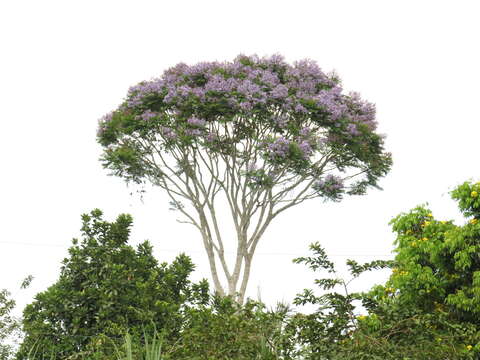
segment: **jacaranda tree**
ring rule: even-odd
[[[104,167],[128,182],[140,184],[150,183],[165,190],[173,207],[183,215],[182,221],[193,225],[199,230],[207,254],[216,291],[221,294],[236,295],[240,303],[244,298],[254,253],[259,241],[274,218],[284,211],[309,199],[316,198],[339,200],[345,195],[362,195],[390,170],[392,156],[384,151],[382,136],[376,133],[375,106],[362,100],[357,93],[344,94],[337,75],[326,75],[313,60],[303,60],[290,65],[279,55],[266,58],[240,55],[232,62],[205,62],[191,66],[181,63],[166,71],[160,78],[142,82],[130,88],[123,104],[100,120],[97,139],[104,149],[102,160]],[[225,255],[225,230],[228,225],[236,231],[236,254],[233,264],[229,264]],[[230,224],[218,216],[226,204],[231,218]]]

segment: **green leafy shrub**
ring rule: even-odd
[[[240,305],[230,297],[213,296],[207,305],[190,309],[186,315],[185,322],[180,338],[168,351],[169,359],[262,359],[266,360],[281,359],[280,355],[289,353],[290,344],[288,338],[283,332],[284,324],[289,312],[288,307],[279,305],[276,310],[267,310],[263,304],[249,300],[244,305]]]
[[[457,200],[461,211],[467,218],[464,225],[456,225],[451,221],[437,220],[426,206],[420,206],[392,220],[393,230],[397,235],[396,241],[395,258],[394,262],[377,262],[361,265],[348,261],[353,277],[368,269],[382,267],[392,267],[392,273],[386,284],[374,286],[370,292],[349,294],[346,280],[333,278],[315,280],[322,290],[330,291],[316,297],[311,290],[307,290],[295,299],[298,304],[318,304],[318,311],[308,315],[296,314],[289,326],[295,330],[296,341],[305,346],[307,359],[477,359],[480,355],[480,183],[466,182],[451,192],[453,199]],[[316,256],[295,260],[309,265],[313,270],[322,269],[334,274],[335,268],[318,244],[312,246]],[[355,316],[355,301],[360,301],[366,311],[366,315]],[[345,292],[341,294],[333,291],[336,286],[344,287]]]
[[[24,309],[23,328],[25,338],[17,355],[17,359],[25,359],[30,352],[30,359],[42,359],[52,355],[61,359],[87,356],[91,358],[105,359],[114,356],[114,343],[122,340],[127,330],[137,337],[156,328],[167,336],[175,338],[180,332],[182,321],[182,307],[189,302],[201,301],[208,293],[208,283],[191,284],[188,278],[194,268],[190,259],[183,254],[178,256],[171,265],[159,264],[152,254],[152,246],[146,241],[135,248],[127,244],[129,236],[132,219],[129,215],[120,215],[114,223],[103,221],[101,210],[93,210],[90,215],[83,215],[82,240],[74,239],[67,258],[63,262],[59,280],[45,291],[36,295],[34,302]]]

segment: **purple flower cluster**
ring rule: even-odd
[[[352,136],[359,136],[361,134],[357,127],[358,126],[353,123],[349,123],[351,124],[348,124],[346,130],[347,128],[348,133]]]
[[[313,186],[314,189],[328,197],[338,197],[338,195],[342,193],[344,189],[344,185],[343,181],[340,177],[330,174],[323,179],[318,180]]]
[[[195,127],[204,127],[206,122],[205,121],[205,120],[194,117],[192,117],[187,120],[187,122],[188,124]]]
[[[258,119],[270,119],[276,126],[277,135],[282,136],[268,145],[267,152],[273,156],[287,157],[290,142],[295,143],[303,154],[303,158],[308,159],[318,148],[318,136],[310,134],[313,130],[302,129],[299,136],[292,136],[289,129],[296,127],[314,126],[316,130],[323,128],[322,135],[328,139],[328,127],[335,128],[334,135],[340,136],[338,129],[347,137],[361,136],[366,130],[375,131],[375,105],[362,100],[357,93],[343,94],[336,74],[325,74],[316,62],[308,59],[289,64],[279,55],[264,57],[240,55],[231,62],[203,62],[193,65],[181,63],[165,71],[161,77],[142,82],[130,88],[126,100],[119,110],[132,114],[139,120],[147,122],[158,117],[159,122],[163,111],[174,116],[174,123],[163,123],[170,130],[163,133],[167,139],[172,139],[181,134],[202,138],[208,143],[212,142],[208,135],[205,119],[219,118],[225,114],[239,114],[245,117],[263,115]],[[100,119],[99,134],[103,131],[112,118],[110,114]],[[154,108],[149,104],[156,104]]]
[[[261,58],[255,55],[251,56],[240,55],[232,62],[204,62],[190,66],[182,63],[167,70],[162,77],[143,82],[129,89],[125,106],[129,108],[134,108],[141,104],[143,99],[153,93],[163,97],[163,102],[177,108],[189,102],[192,97],[206,104],[218,101],[219,97],[226,100],[233,110],[249,111],[258,106],[272,106],[276,105],[283,110],[306,114],[310,112],[300,102],[307,100],[312,101],[328,115],[332,121],[336,121],[343,117],[351,117],[354,121],[371,122],[371,118],[373,105],[362,101],[357,94],[347,96],[342,94],[342,89],[333,75],[326,75],[313,60],[302,60],[290,65],[279,55]]]
[[[158,114],[155,113],[150,110],[145,110],[139,117],[140,119],[144,121],[148,121],[153,118],[157,116]]]
[[[301,153],[301,158],[306,160],[313,155],[314,150],[312,138],[307,135],[311,134],[306,130],[302,129],[304,134],[303,136],[295,137],[292,141],[284,137],[280,137],[271,142],[267,143],[266,150],[267,156],[270,160],[283,159],[288,158],[291,154],[291,145],[297,146]]]
[[[267,145],[267,148],[268,154],[271,159],[279,157],[283,158],[287,157],[288,153],[289,153],[290,141],[284,137],[280,137]]]
[[[98,120],[98,126],[97,133],[97,137],[99,137],[104,133],[107,128],[108,123],[112,120],[113,114],[114,113],[113,111],[106,114]]]
[[[273,99],[285,99],[288,95],[288,90],[287,86],[283,84],[280,84],[276,86],[271,90],[270,95]]]
[[[150,81],[145,81],[131,87],[128,92],[129,96],[127,98],[127,107],[130,108],[134,108],[134,107],[142,104],[142,101],[145,96],[151,94],[160,93],[163,89],[163,82],[159,79],[155,79]]]
[[[341,91],[342,91],[341,87],[337,86],[329,90],[321,90],[314,98],[317,104],[323,108],[330,113],[330,120],[335,121],[346,115],[348,110],[347,105],[343,103],[342,98]]]
[[[300,150],[301,150],[303,158],[307,159],[308,158],[313,154],[313,149],[309,141],[307,140],[302,140],[298,145]]]
[[[371,131],[375,130],[377,126],[377,123],[375,119],[376,115],[376,109],[375,105],[369,102],[365,101],[361,99],[359,94],[355,92],[350,92],[347,98],[345,97],[347,105],[350,108],[349,115],[350,118],[353,123],[362,124],[366,125]]]
[[[207,133],[204,137],[205,142],[208,143],[213,143],[216,139],[217,141],[217,135],[213,133]]]
[[[161,127],[161,133],[164,138],[168,140],[172,140],[177,138],[177,135],[171,128],[167,127]]]

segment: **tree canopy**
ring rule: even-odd
[[[340,200],[343,196],[364,194],[369,186],[378,186],[378,180],[390,170],[392,156],[384,151],[383,137],[376,132],[375,105],[361,99],[358,93],[344,93],[337,75],[324,73],[313,60],[302,60],[290,65],[279,55],[263,58],[241,55],[230,62],[205,62],[190,66],[182,63],[165,71],[160,78],[142,82],[130,88],[122,104],[99,121],[98,140],[104,149],[102,160],[104,167],[127,181],[140,184],[149,183],[164,188],[171,201],[171,205],[183,215],[183,220],[199,229],[209,260],[215,288],[220,294],[238,295],[243,300],[250,272],[252,258],[258,242],[273,219],[287,209],[313,198]],[[235,262],[231,267],[226,260],[224,234],[219,219],[218,204],[227,205],[231,216],[231,226],[237,234]],[[224,288],[218,267],[223,271],[228,287]]]

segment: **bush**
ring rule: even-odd
[[[244,305],[240,305],[231,298],[213,296],[208,304],[200,307],[192,308],[186,313],[184,328],[178,341],[169,350],[169,359],[279,359],[280,355],[288,354],[290,344],[287,337],[283,332],[284,323],[289,311],[287,307],[279,305],[276,310],[266,310],[264,305],[258,302],[248,301]]]
[[[157,328],[167,336],[175,338],[180,332],[182,321],[181,311],[187,302],[202,301],[208,292],[208,286],[205,281],[197,285],[191,284],[188,278],[195,267],[186,255],[179,255],[171,265],[159,264],[152,254],[152,248],[148,242],[141,243],[136,249],[127,244],[129,236],[132,219],[129,215],[120,215],[114,223],[103,221],[101,210],[93,210],[91,214],[82,216],[83,224],[82,230],[83,238],[79,241],[74,239],[67,258],[63,262],[59,280],[45,291],[36,295],[35,300],[24,309],[23,327],[25,338],[17,355],[17,359],[24,359],[30,352],[30,359],[40,359],[53,355],[62,359],[72,356],[96,356],[103,359],[114,356],[114,343],[122,341],[127,330],[138,337]]]

